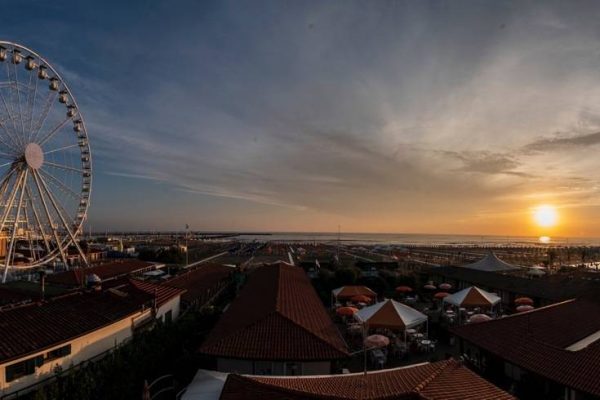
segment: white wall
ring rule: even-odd
[[[148,309],[143,312],[139,312],[134,315],[121,320],[110,325],[90,333],[68,342],[64,342],[58,345],[0,365],[0,393],[4,395],[31,385],[54,374],[54,369],[58,366],[65,370],[73,365],[76,365],[108,350],[122,343],[131,337],[133,332],[132,329],[133,319],[150,314],[152,310]],[[34,374],[27,375],[14,380],[10,382],[6,382],[6,366],[44,354],[54,349],[62,347],[71,343],[71,354],[65,357],[50,361],[37,368]]]

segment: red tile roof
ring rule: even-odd
[[[191,303],[196,302],[203,303],[209,299],[212,295],[214,290],[221,284],[229,279],[235,268],[228,267],[220,264],[201,264],[198,268],[187,271],[167,281],[167,285],[184,289],[188,291],[182,295],[183,302]]]
[[[132,290],[125,296],[120,296],[108,291],[102,292],[85,293],[79,292],[70,295],[59,297],[47,302],[39,302],[16,308],[0,311],[0,362],[5,362],[62,343],[111,324],[141,310],[143,306],[148,307],[152,305],[153,297],[139,290]]]
[[[81,286],[84,282],[85,276],[95,274],[102,280],[112,279],[123,276],[129,275],[134,273],[153,269],[156,264],[150,262],[133,259],[125,259],[127,260],[114,261],[97,265],[87,268],[78,268],[63,272],[47,275],[46,282],[62,285],[75,286]]]
[[[220,400],[276,400],[321,399],[340,400],[344,399],[377,400],[421,399],[426,400],[501,400],[515,399],[514,397],[491,384],[454,360],[433,363],[373,372],[366,374],[356,374],[302,377],[270,377],[229,375],[222,390]]]
[[[283,263],[273,265],[263,266],[251,273],[247,283],[238,296],[230,305],[200,349],[201,353],[216,356],[243,359],[268,360],[328,360],[348,357],[347,347],[339,332],[331,320],[306,274],[303,269]]]
[[[155,297],[156,301],[156,306],[159,307],[165,304],[172,299],[177,296],[185,294],[186,290],[184,289],[173,287],[169,285],[165,284],[154,283],[135,279],[129,279],[129,283],[136,288]]]
[[[600,304],[579,300],[570,300],[508,317],[486,322],[453,328],[456,335],[496,356],[513,364],[571,388],[598,396],[600,396],[600,340],[578,351],[565,350],[571,345],[587,337],[600,331]]]

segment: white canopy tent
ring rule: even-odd
[[[491,307],[500,302],[501,298],[495,294],[483,290],[477,287],[473,286],[468,288],[467,288],[448,296],[443,299],[443,303],[448,303],[460,307]]]

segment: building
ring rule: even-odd
[[[332,371],[334,361],[348,357],[347,346],[325,309],[305,272],[302,268],[280,262],[258,268],[252,272],[237,298],[231,303],[199,350],[203,354],[216,361],[215,367],[218,371],[268,375],[293,375],[326,374]]]
[[[301,377],[271,377],[218,373],[210,371],[200,370],[182,397],[183,400],[297,400],[303,399],[356,400],[389,400],[394,399],[415,400],[507,400],[515,398],[480,377],[455,360],[447,360],[433,363],[427,363],[392,369],[364,373]]]
[[[486,322],[466,325],[454,328],[453,332],[459,339],[460,350],[473,364],[483,376],[488,377],[503,385],[515,387],[518,395],[527,398],[578,400],[594,399],[600,397],[600,316],[600,304],[581,300],[570,300],[527,312]]]
[[[10,394],[23,393],[34,388],[37,383],[47,378],[52,378],[57,369],[67,369],[84,361],[100,356],[129,339],[135,331],[145,329],[157,319],[175,319],[179,312],[179,300],[183,291],[180,289],[130,280],[124,280],[120,284],[104,290],[84,291],[75,292],[46,301],[33,302],[26,305],[0,310],[0,334],[2,338],[0,346],[0,394],[5,395]]]
[[[84,286],[88,275],[95,275],[100,278],[102,282],[123,277],[135,275],[140,275],[146,272],[166,267],[161,263],[156,263],[134,259],[123,259],[92,266],[87,268],[77,268],[62,272],[50,274],[45,278],[48,283],[64,286],[73,287],[79,287]]]
[[[577,297],[594,298],[600,289],[600,281],[583,276],[579,276],[575,271],[571,274],[560,274],[532,279],[508,274],[476,270],[460,267],[447,266],[443,267],[433,267],[423,271],[421,275],[423,281],[431,280],[437,283],[447,282],[451,284],[458,290],[473,286],[475,286],[496,294],[500,297],[503,305],[509,307],[513,305],[516,297],[525,296],[532,298],[536,305],[542,306]]]
[[[170,286],[187,290],[182,296],[182,302],[185,307],[192,307],[196,306],[201,307],[208,303],[224,289],[232,283],[232,276],[236,269],[232,267],[219,264],[202,264],[196,268],[188,270],[167,281],[166,284]]]

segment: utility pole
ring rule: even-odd
[[[189,228],[189,224],[186,224],[186,232],[185,236],[186,250],[186,268],[189,264],[189,249],[188,244]]]

